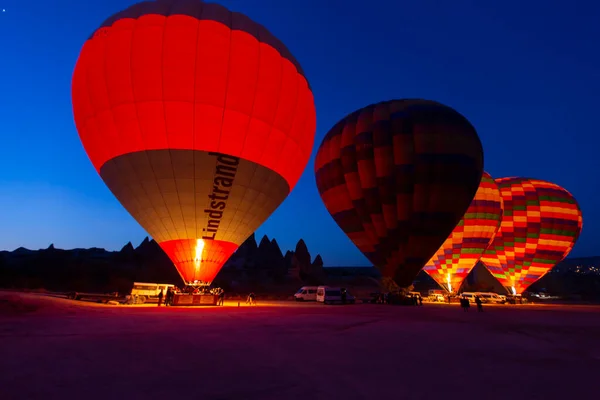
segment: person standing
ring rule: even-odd
[[[468,312],[470,305],[468,298],[462,297],[460,299],[461,308],[462,307],[464,312]]]
[[[163,297],[163,290],[161,289],[158,295],[158,307],[160,307],[162,303]]]
[[[476,296],[475,300],[477,307],[478,312],[482,312],[483,310],[481,298],[478,296]]]
[[[218,297],[219,296],[217,305],[219,306],[223,306],[224,304],[224,290],[221,288],[220,288]]]
[[[165,297],[165,307],[171,305],[172,297],[172,293],[173,293],[170,286],[169,288],[168,286],[167,291]]]

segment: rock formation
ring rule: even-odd
[[[128,292],[134,282],[160,282],[182,284],[180,277],[169,259],[154,240],[146,238],[136,248],[129,242],[119,251],[108,251],[98,248],[63,250],[51,245],[47,249],[31,250],[21,247],[13,251],[0,251],[0,287],[20,289],[45,289],[53,291]],[[293,251],[288,249],[284,255],[276,240],[264,236],[257,245],[256,237],[252,234],[233,255],[213,282],[229,291],[245,292],[250,291],[292,293],[303,285],[329,284],[335,286],[376,286],[380,276],[378,269],[363,267],[323,267],[323,258],[319,255],[312,259],[305,241],[299,240]],[[565,260],[542,279],[534,284],[536,290],[544,289],[596,298],[600,287],[600,276],[597,271],[598,258]],[[480,289],[492,282],[487,271],[480,266],[474,270],[465,282],[465,286]],[[415,288],[426,291],[437,286],[424,272],[415,281]]]
[[[129,291],[133,282],[167,282],[182,285],[180,277],[169,259],[154,240],[145,238],[136,248],[130,241],[118,251],[108,251],[98,248],[66,250],[56,249],[52,243],[47,249],[31,250],[22,247],[12,251],[0,251],[0,287],[36,289],[41,288],[54,291]],[[294,251],[286,251],[285,256],[276,240],[263,236],[258,245],[254,233],[243,243],[227,262],[215,280],[215,284],[235,289],[236,285],[242,290],[267,290],[280,286],[289,291],[289,287],[320,281],[312,276],[323,272],[323,261],[318,255],[312,263],[307,246],[303,240],[299,241]]]

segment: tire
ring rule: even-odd
[[[146,296],[139,296],[138,299],[138,301],[140,304],[144,304],[145,303],[147,299]]]

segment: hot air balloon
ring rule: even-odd
[[[492,241],[498,230],[502,219],[502,199],[497,185],[492,177],[484,171],[479,187],[471,204],[463,217],[443,244],[425,266],[424,271],[449,292],[454,292],[458,290],[464,280],[479,260]]]
[[[500,228],[490,247],[486,250],[481,260],[492,274],[511,294],[520,294],[549,271],[570,252],[579,236],[582,226],[582,213],[574,197],[568,192],[556,184],[534,179],[512,177],[497,179],[504,206],[504,212]]]
[[[313,95],[302,68],[286,47],[266,29],[246,16],[199,0],[159,0],[138,3],[108,18],[83,45],[72,77],[72,100],[75,123],[84,148],[103,181],[120,202],[170,257],[186,284],[209,284],[239,245],[260,226],[288,195],[300,177],[309,159],[314,139],[316,117]]]
[[[371,262],[381,270],[383,276],[392,279],[401,287],[409,286],[416,275],[442,244],[465,213],[478,188],[483,172],[483,152],[481,143],[473,126],[458,112],[437,102],[425,100],[393,100],[370,105],[350,114],[337,123],[327,134],[320,145],[315,161],[316,183],[324,204],[335,221]]]

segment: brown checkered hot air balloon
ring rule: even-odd
[[[465,213],[476,193],[483,173],[483,149],[476,131],[466,118],[451,108],[433,101],[423,100],[392,100],[368,106],[352,113],[337,123],[327,134],[319,147],[315,162],[316,183],[324,204],[336,222],[362,252],[381,270],[384,277],[393,278],[399,286],[406,287],[447,238]]]

